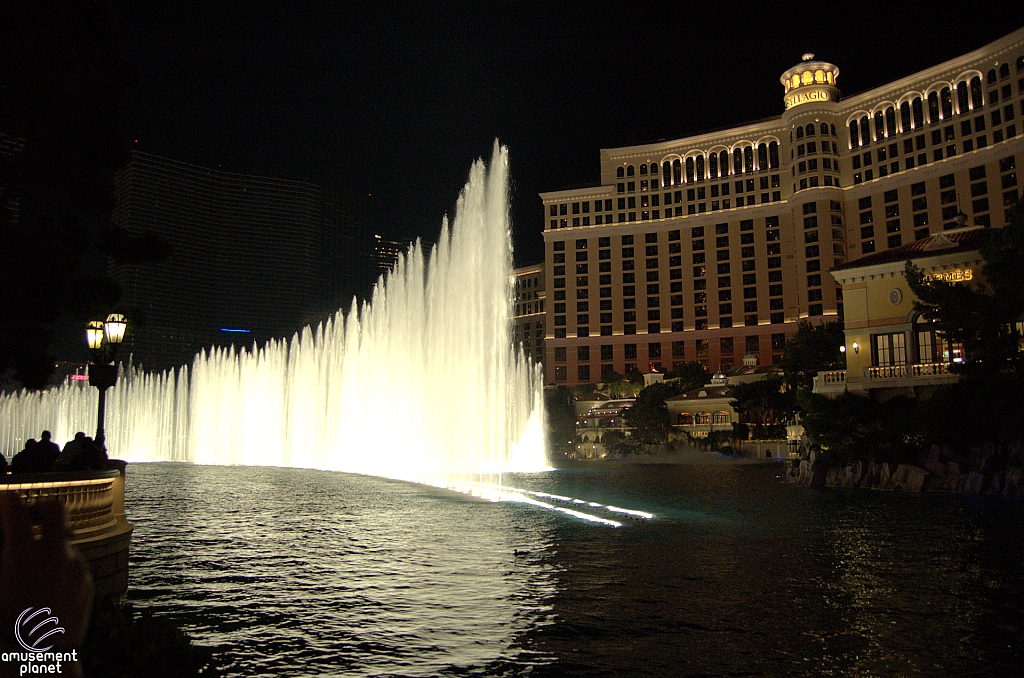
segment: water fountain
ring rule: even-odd
[[[475,162],[450,226],[446,218],[437,245],[427,254],[417,243],[377,285],[370,301],[315,328],[308,326],[289,341],[274,341],[251,350],[215,349],[199,354],[191,367],[161,374],[126,373],[107,395],[107,440],[111,456],[133,461],[190,461],[195,463],[287,466],[362,473],[482,492],[500,485],[503,472],[545,469],[541,370],[511,341],[512,293],[507,150],[496,144],[490,165]],[[0,447],[10,455],[45,428],[64,441],[90,425],[97,405],[95,391],[76,382],[39,394],[22,393],[0,397]]]

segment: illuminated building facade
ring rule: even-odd
[[[819,373],[814,380],[815,393],[834,395],[846,392],[871,395],[882,400],[897,395],[915,396],[936,386],[955,382],[958,377],[950,372],[951,365],[964,359],[963,346],[946,339],[934,329],[930,320],[914,311],[915,296],[905,278],[906,261],[911,261],[928,276],[954,283],[980,281],[984,263],[979,250],[990,230],[977,226],[940,232],[930,237],[854,260],[832,271],[832,275],[842,288],[845,307],[845,352],[847,369]]]
[[[976,51],[861,94],[842,98],[838,88],[839,68],[810,54],[782,75],[784,111],[781,116],[720,131],[650,144],[601,150],[601,184],[587,188],[543,193],[546,287],[546,382],[569,385],[599,381],[601,374],[700,361],[711,370],[727,370],[752,353],[761,365],[777,363],[799,320],[836,320],[843,311],[842,290],[828,272],[848,261],[924,239],[962,224],[1001,228],[1019,193],[1016,168],[1024,159],[1024,32],[1023,28]]]
[[[124,307],[143,321],[134,329],[121,352],[148,369],[164,369],[190,363],[196,352],[208,346],[233,344],[245,346],[291,335],[305,324],[345,305],[359,288],[348,271],[358,271],[360,257],[369,271],[369,243],[360,246],[359,206],[325,195],[323,188],[309,183],[224,172],[134,151],[131,162],[116,175],[114,221],[134,234],[153,233],[169,241],[173,250],[166,261],[156,264],[114,266],[111,274],[122,286]]]
[[[514,337],[523,347],[525,354],[532,357],[537,362],[543,362],[543,345],[545,334],[545,309],[544,264],[537,264],[514,269]]]

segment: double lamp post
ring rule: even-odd
[[[105,411],[105,394],[107,389],[115,384],[117,379],[117,365],[113,364],[116,353],[126,334],[127,322],[122,314],[110,314],[105,321],[92,321],[88,323],[86,331],[87,343],[93,354],[93,359],[88,368],[89,382],[99,390],[96,441],[102,448],[105,441],[104,423]]]

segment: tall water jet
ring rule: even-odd
[[[308,326],[289,341],[279,340],[251,350],[215,349],[197,355],[192,367],[157,375],[125,373],[107,397],[107,441],[111,455],[133,461],[181,460],[209,464],[277,465],[363,473],[447,486],[499,485],[503,471],[545,469],[541,371],[512,340],[512,292],[507,150],[496,143],[489,167],[480,161],[474,164],[450,225],[446,217],[437,244],[428,254],[417,242],[377,284],[371,300],[314,328]],[[96,407],[94,390],[71,384],[40,394],[22,393],[0,397],[0,445],[10,455],[46,427],[59,439],[68,439],[78,430],[88,430]]]

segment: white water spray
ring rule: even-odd
[[[436,247],[427,255],[417,243],[377,285],[370,301],[315,328],[307,327],[289,341],[273,341],[251,352],[217,349],[197,355],[192,368],[159,374],[127,373],[107,394],[107,443],[111,457],[135,461],[191,461],[196,463],[287,466],[362,473],[450,487],[500,487],[502,472],[546,469],[541,371],[511,340],[512,292],[507,150],[496,144],[489,169],[481,160],[474,164],[450,228],[446,218]],[[0,396],[0,447],[10,456],[46,428],[56,440],[69,440],[78,429],[91,433],[95,424],[97,391],[78,381],[43,393]]]

